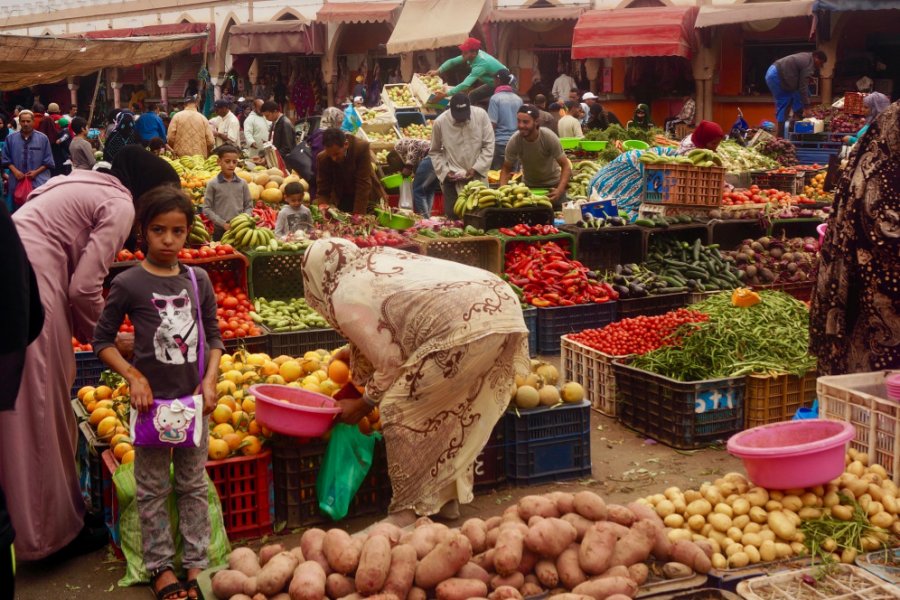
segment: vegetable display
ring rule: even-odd
[[[570,199],[575,199],[581,197],[587,197],[590,193],[590,182],[603,165],[599,161],[583,160],[572,165],[572,173],[568,182],[566,191],[567,195]]]
[[[328,322],[308,305],[305,299],[297,298],[285,301],[277,300],[268,301],[260,296],[253,301],[253,310],[249,314],[253,321],[259,324],[264,324],[269,329],[275,332],[297,331],[312,328],[330,328]]]
[[[270,229],[259,225],[259,220],[244,213],[242,213],[232,218],[229,224],[229,228],[223,236],[221,241],[226,244],[230,244],[239,249],[252,249],[260,247],[268,248],[269,244],[274,238],[274,232]]]
[[[645,265],[652,271],[666,278],[674,286],[685,286],[692,291],[730,290],[741,285],[738,271],[729,263],[724,260],[716,245],[703,245],[699,238],[692,244],[675,240],[669,237],[658,237],[651,240],[651,245]]]
[[[758,152],[776,161],[779,165],[786,166],[795,166],[798,162],[795,146],[789,141],[783,138],[770,138],[760,143],[753,148]]]
[[[683,325],[708,321],[708,316],[695,310],[681,308],[659,316],[642,316],[620,320],[599,329],[589,329],[567,336],[572,340],[613,356],[637,355],[644,354],[662,347],[680,343],[682,338],[674,333],[680,330],[681,335],[685,335],[685,330],[681,329]]]
[[[751,148],[744,147],[732,141],[724,141],[718,146],[717,153],[721,159],[723,165],[729,173],[741,173],[753,170],[768,169],[777,167],[778,163],[774,160],[762,154]]]
[[[699,303],[692,305],[692,309],[708,315],[710,320],[690,326],[689,335],[684,335],[680,345],[664,347],[635,358],[631,366],[682,381],[699,381],[751,374],[790,373],[800,376],[815,368],[817,359],[808,353],[809,335],[809,314],[803,303],[782,292],[764,291],[760,293],[761,302],[749,307],[734,307],[730,293],[716,294]]]
[[[461,216],[468,212],[480,209],[496,207],[505,208],[520,208],[530,206],[545,206],[552,209],[552,203],[543,196],[535,196],[528,187],[521,183],[507,184],[495,189],[490,188],[481,181],[476,180],[470,182],[465,185],[454,205],[454,213]]]
[[[617,265],[613,270],[602,275],[596,274],[598,278],[610,283],[619,294],[620,299],[638,298],[650,295],[687,292],[689,288],[685,285],[679,285],[679,281],[672,277],[661,276],[644,266],[632,263],[624,265]]]
[[[536,307],[569,306],[578,304],[601,303],[617,299],[618,295],[608,284],[589,278],[590,271],[579,262],[568,258],[568,253],[554,242],[548,242],[536,244],[518,243],[507,243],[508,249],[505,258],[505,270],[508,281],[522,290],[523,301]]]
[[[740,269],[742,282],[752,285],[809,281],[814,281],[818,247],[816,238],[775,238],[766,236],[755,240],[744,240],[738,249],[723,253],[727,261],[732,262]]]
[[[651,152],[645,153],[640,156],[639,161],[644,164],[654,165],[663,164],[687,164],[695,167],[706,168],[717,166],[723,166],[723,162],[719,155],[710,150],[700,149],[696,149],[683,156],[659,155]]]
[[[558,234],[559,230],[554,225],[532,225],[519,223],[512,227],[506,227],[496,230],[496,232],[509,237],[547,236],[548,235]]]

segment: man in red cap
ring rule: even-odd
[[[440,75],[464,64],[468,65],[470,69],[468,76],[458,85],[450,89],[445,93],[435,93],[435,101],[441,100],[446,96],[451,96],[460,92],[467,92],[472,104],[478,104],[487,100],[493,95],[495,84],[494,79],[496,72],[507,68],[494,57],[481,50],[481,41],[471,37],[458,46],[462,55],[445,61],[437,70],[430,71],[429,75]]]

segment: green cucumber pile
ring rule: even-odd
[[[313,328],[331,328],[330,324],[320,315],[308,305],[305,299],[299,298],[284,301],[278,300],[269,301],[261,297],[254,300],[254,310],[250,312],[251,319],[256,323],[265,325],[269,330],[278,333],[297,331]]]
[[[741,286],[741,273],[729,262],[724,259],[720,253],[717,245],[703,245],[699,238],[692,244],[665,237],[652,239],[649,253],[645,266],[658,275],[668,278],[672,286],[687,287],[690,291],[699,292],[721,290],[731,290]]]

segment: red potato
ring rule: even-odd
[[[576,512],[583,517],[591,521],[599,521],[606,520],[608,512],[606,504],[603,498],[593,492],[587,491],[575,493],[573,501],[573,507]]]
[[[490,531],[495,528],[499,527],[502,521],[502,517],[498,516],[493,516],[495,517],[491,517],[485,521],[486,530]]]
[[[253,596],[257,595],[257,580],[256,576],[252,576],[247,578],[244,583],[243,589],[243,593],[248,596]]]
[[[545,587],[551,589],[557,586],[559,582],[559,575],[554,561],[548,560],[540,560],[535,567],[535,573],[540,583]]]
[[[439,583],[435,591],[437,600],[467,600],[474,597],[482,597],[486,596],[488,591],[487,586],[484,582],[476,579],[450,578]]]
[[[642,562],[640,563],[634,564],[628,567],[629,577],[632,580],[639,586],[646,582],[649,576],[649,568],[647,564]]]
[[[610,596],[605,600],[630,600],[631,598],[630,596],[623,594],[614,594]]]
[[[556,491],[546,495],[547,497],[554,501],[556,505],[558,513],[561,515],[569,514],[574,512],[574,494],[568,492]]]
[[[289,593],[283,592],[267,598],[269,600],[290,600]],[[254,600],[260,600],[255,595]],[[263,596],[262,600],[266,600],[266,596]],[[258,597],[262,594],[257,594]]]
[[[530,528],[534,526],[538,523],[546,519],[544,517],[537,515],[536,515],[529,518],[527,524],[529,528]]]
[[[313,528],[305,531],[301,537],[300,546],[302,555],[308,560],[313,560],[317,562],[322,566],[326,573],[330,573],[331,569],[323,552],[322,547],[326,533],[323,529]]]
[[[256,596],[252,597],[242,593],[235,595],[228,599],[231,600],[258,600]],[[262,600],[266,600],[264,596],[263,595]]]
[[[693,543],[705,553],[710,559],[715,552],[713,547],[709,540],[703,539],[705,540],[695,540]]]
[[[599,577],[585,582],[575,587],[572,591],[576,594],[588,595],[596,600],[604,600],[613,595],[618,594],[622,594],[630,598],[634,598],[638,590],[638,585],[629,578],[616,576],[617,577]]]
[[[362,540],[354,540],[345,530],[334,528],[327,531],[322,546],[322,550],[329,565],[334,571],[348,576],[355,571],[359,562]]]
[[[413,585],[417,563],[416,550],[409,544],[400,544],[391,549],[391,559],[389,572],[383,587],[383,592],[394,594],[400,598],[407,598]]]
[[[307,561],[303,554],[300,546],[296,546],[288,552],[296,557],[298,561],[298,564]],[[323,558],[322,560],[324,560],[324,556]]]
[[[556,566],[560,581],[564,587],[570,590],[587,580],[587,576],[581,568],[579,562],[579,546],[574,544],[561,553],[556,562]]]
[[[276,544],[269,544],[262,547],[259,552],[259,562],[260,566],[264,566],[271,558],[277,554],[286,550],[282,544]]]
[[[522,594],[515,588],[508,586],[502,586],[495,590],[488,596],[489,600],[523,600]]]
[[[579,594],[569,593],[564,593],[560,594],[556,594],[549,596],[548,600],[594,600],[593,597]]]
[[[414,527],[417,528],[428,525],[434,524],[433,520],[426,516],[422,516],[417,519],[414,524]]]
[[[228,561],[229,569],[240,571],[249,577],[257,575],[260,570],[259,560],[255,552],[249,548],[245,547],[240,547],[235,549],[229,554]]]
[[[426,592],[420,588],[416,587],[413,587],[406,596],[406,600],[426,600],[427,596]]]
[[[577,534],[576,541],[580,542],[583,538],[586,531],[594,525],[594,521],[589,520],[577,513],[571,513],[563,515],[562,519],[575,527]]]
[[[656,530],[654,547],[652,551],[654,557],[659,560],[664,561],[668,561],[671,554],[672,544],[667,535],[667,528],[662,520],[653,508],[647,505],[637,502],[633,502],[626,505],[638,519],[647,521],[653,524]]]
[[[671,559],[689,566],[698,573],[707,574],[712,567],[710,559],[702,549],[692,542],[683,540],[679,540],[672,545]]]
[[[577,535],[577,530],[573,525],[563,519],[555,518],[545,518],[529,528],[524,540],[526,548],[541,556],[549,558],[555,558],[571,544],[575,542]]]
[[[324,600],[326,589],[326,575],[320,564],[314,561],[307,561],[297,566],[293,574],[288,592],[290,596],[291,600]]]
[[[460,528],[460,532],[468,538],[472,547],[473,553],[478,554],[487,550],[487,528],[484,520],[477,518],[472,518],[464,522]]]
[[[495,551],[493,548],[477,555],[472,558],[472,562],[486,571],[494,571],[494,557]]]
[[[501,527],[494,550],[494,570],[501,575],[508,575],[518,570],[518,566],[522,560],[524,548],[524,532],[519,528],[508,524]]]
[[[290,581],[296,567],[300,564],[297,558],[292,554],[288,552],[281,552],[270,559],[257,576],[257,592],[268,596],[276,594],[282,591]]]
[[[439,542],[438,537],[442,531],[434,524],[430,524],[415,528],[410,537],[406,542],[415,548],[419,560],[423,559]]]
[[[354,580],[346,576],[336,573],[332,573],[327,576],[326,581],[326,595],[330,598],[341,598],[355,593],[356,589]]]
[[[656,529],[650,521],[641,520],[634,524],[627,535],[620,539],[616,544],[610,564],[612,566],[622,565],[627,567],[646,560],[651,554],[656,542]]]
[[[377,535],[383,535],[389,540],[392,546],[397,544],[404,533],[402,529],[391,523],[378,523],[369,530],[368,533],[367,538],[371,538]]]
[[[608,570],[616,544],[616,534],[607,522],[598,522],[586,532],[579,548],[579,564],[584,572],[591,575],[599,575]]]
[[[472,550],[470,542],[465,536],[458,534],[452,540],[438,544],[432,551],[421,560],[416,568],[415,578],[416,586],[427,590],[433,588],[440,582],[451,577],[472,558]]]
[[[502,523],[509,522],[525,523],[528,519],[523,519],[520,515],[518,505],[513,505],[506,508],[503,512],[501,517],[502,519]]]
[[[630,573],[627,567],[621,565],[617,565],[619,566],[612,567],[600,576],[603,577],[629,577]]]
[[[539,585],[535,583],[530,582],[526,582],[519,590],[523,597],[527,598],[527,597],[540,595],[544,592],[543,588]]]
[[[611,521],[627,527],[629,527],[637,520],[633,512],[624,506],[613,504],[607,505],[607,519]]]
[[[491,590],[495,590],[501,587],[508,586],[517,589],[521,588],[525,582],[525,578],[523,574],[519,572],[513,574],[508,576],[495,575],[491,580],[490,583]]]
[[[527,522],[532,516],[551,517],[559,517],[559,513],[555,501],[545,496],[537,495],[529,495],[520,499],[518,503],[518,513],[521,519]]]
[[[355,592],[353,593],[342,597],[338,600],[363,600],[364,596]]]
[[[500,531],[500,527],[495,527],[487,531],[486,538],[486,548],[492,548],[496,546],[497,539],[499,535]]]
[[[465,579],[475,579],[482,581],[486,584],[489,584],[491,580],[491,574],[489,573],[483,568],[474,562],[471,561],[462,566],[456,575],[458,578]]]
[[[525,547],[523,550],[522,558],[517,568],[518,571],[524,575],[532,573],[536,564],[540,558],[536,553],[532,552]]]
[[[355,578],[356,589],[362,594],[367,596],[375,594],[381,590],[385,582],[391,563],[391,544],[387,537],[379,535],[368,538],[363,546]]]
[[[243,587],[248,577],[243,572],[231,569],[219,570],[214,574],[211,583],[214,594],[219,598],[230,598],[235,595],[243,593]]]
[[[611,521],[607,521],[607,526],[611,528],[616,534],[617,539],[621,539],[626,536],[630,532],[630,528],[617,523]]]

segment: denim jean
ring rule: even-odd
[[[413,180],[413,195],[414,209],[415,213],[427,217],[431,217],[434,199],[434,195],[441,187],[433,167],[431,157],[425,157],[419,164],[416,170]]]
[[[493,170],[498,170],[502,168],[505,156],[505,152],[507,141],[502,143],[495,143],[494,148],[494,154],[492,159],[491,168]]]
[[[778,75],[777,69],[773,63],[768,69],[765,79],[768,86],[774,97],[776,105],[776,123],[782,124],[787,120],[789,108],[797,116],[803,108],[803,103],[801,95],[799,91],[788,92],[782,89],[780,79]]]

